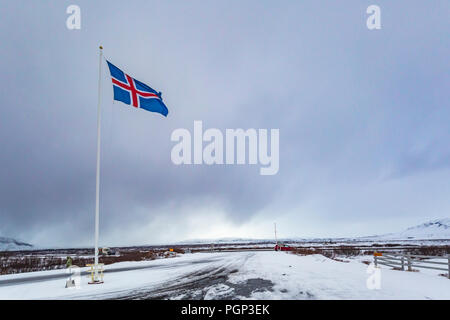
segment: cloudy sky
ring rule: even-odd
[[[161,91],[169,112],[168,118],[113,101],[111,79],[103,63],[100,245],[122,245],[163,243],[195,238],[238,237],[271,237],[276,220],[280,237],[308,237],[355,236],[397,231],[428,220],[450,216],[450,106],[449,19],[450,5],[448,1],[284,1],[21,1],[5,0],[0,2],[0,142],[0,235],[17,238],[42,246],[93,246],[95,186],[98,61],[98,45],[103,44],[105,57],[134,77]],[[173,146],[170,135],[177,128],[193,129],[193,120],[203,120],[203,128],[233,129],[263,128],[280,130],[280,170],[276,176],[260,176],[259,165],[175,166],[169,155]],[[368,30],[366,9],[371,3],[381,6],[381,30]],[[81,7],[81,30],[68,30],[66,9],[72,3]]]

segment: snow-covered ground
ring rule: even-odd
[[[385,267],[381,267],[380,274],[380,289],[368,289],[367,280],[373,274],[367,272],[373,269],[362,263],[361,260],[372,260],[371,257],[366,257],[354,259],[345,259],[346,263],[329,259],[321,255],[298,256],[290,254],[276,253],[281,255],[275,260],[270,252],[262,252],[248,261],[241,272],[231,276],[231,281],[240,281],[257,276],[271,280],[275,285],[272,292],[257,292],[252,294],[250,298],[255,299],[450,299],[450,280],[436,274],[425,274],[421,272],[406,272],[398,271]]]
[[[0,299],[103,299],[108,298],[141,299],[167,298],[174,299],[302,299],[450,299],[450,280],[433,272],[408,272],[391,270],[387,266],[380,269],[380,289],[367,289],[367,280],[371,275],[362,260],[372,260],[372,257],[358,257],[354,259],[347,259],[343,262],[332,260],[320,255],[300,256],[284,252],[262,252],[202,253],[187,254],[174,258],[141,262],[124,262],[106,266],[105,283],[100,285],[88,285],[88,276],[82,275],[80,289],[65,289],[65,270],[59,270],[0,276]]]

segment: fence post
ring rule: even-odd
[[[377,267],[377,255],[374,255],[374,259],[375,267]],[[450,262],[449,264],[449,269],[450,267]]]
[[[404,254],[402,253],[401,261],[402,271],[404,271]]]
[[[407,257],[408,271],[412,271],[411,262],[411,257],[409,253],[408,252]]]
[[[448,279],[450,279],[450,255],[447,255],[448,261]]]

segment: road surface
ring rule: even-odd
[[[106,284],[96,285],[87,285],[87,279],[90,273],[84,269],[81,273],[81,290],[65,291],[61,298],[92,299],[172,299],[176,298],[193,299],[204,299],[208,293],[208,288],[222,284],[234,289],[228,294],[221,294],[219,298],[224,299],[233,299],[237,294],[245,296],[256,290],[265,290],[271,286],[270,281],[259,279],[253,279],[247,283],[241,284],[233,284],[228,282],[229,275],[237,272],[256,252],[246,251],[245,252],[207,253],[186,254],[181,258],[172,258],[150,261],[142,263],[120,263],[105,266],[104,276]],[[16,275],[0,276],[0,300],[7,290],[25,288],[32,288],[46,286],[52,287],[56,284],[60,287],[64,287],[68,275],[65,270],[56,270],[47,272],[38,272]],[[116,278],[125,285],[109,289],[110,282],[117,282]],[[99,292],[91,292],[90,287],[103,287],[107,290],[95,290]],[[51,295],[44,298],[59,298]],[[132,282],[127,284],[127,278]],[[66,295],[67,292],[76,294]],[[28,298],[24,296],[18,298]]]

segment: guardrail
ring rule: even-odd
[[[408,254],[398,254],[386,253],[374,252],[374,262],[376,267],[378,264],[392,267],[398,269],[405,270],[405,266],[407,269],[407,271],[413,271],[412,267],[418,268],[422,268],[446,271],[448,272],[448,277],[450,280],[450,255],[444,256],[431,256]],[[427,261],[430,259],[438,260],[440,261]],[[446,267],[440,267],[438,266],[445,266]]]

